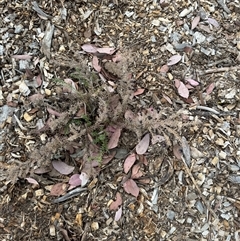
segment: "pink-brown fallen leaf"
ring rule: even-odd
[[[122,198],[120,193],[118,191],[116,195],[116,200],[112,202],[109,208],[111,210],[117,210],[120,205],[122,205]]]
[[[151,180],[150,178],[141,178],[137,180],[139,181],[137,182],[139,182],[143,184],[148,184],[152,181]]]
[[[47,173],[51,171],[51,168],[49,167],[38,167],[40,168],[36,168],[34,171],[35,174],[42,174]]]
[[[21,60],[28,60],[32,58],[34,56],[28,55],[12,55],[12,59],[13,58]]]
[[[169,70],[169,66],[167,65],[163,65],[160,69],[160,73],[167,73]]]
[[[82,47],[83,50],[88,53],[96,53],[97,51],[97,47],[91,44],[84,44]]]
[[[112,135],[108,143],[108,149],[112,149],[116,147],[117,147],[119,140],[121,134],[122,128],[117,128]]]
[[[140,155],[144,154],[147,150],[149,146],[150,140],[150,135],[148,134],[146,134],[138,144],[137,143],[136,150],[137,154],[141,154]]]
[[[200,21],[200,16],[196,16],[193,20],[191,25],[191,29],[192,31],[195,27],[196,29],[196,27]]]
[[[125,114],[124,115],[125,119],[132,121],[133,120],[136,118],[135,114],[130,110],[126,110]]]
[[[29,95],[29,100],[32,102],[36,102],[37,101],[45,99],[44,98],[44,96],[43,95],[38,93],[39,94],[34,94],[30,96]]]
[[[148,164],[148,163],[147,159],[145,155],[138,155],[138,157],[139,161],[145,165],[146,167]]]
[[[194,86],[194,87],[199,85],[199,81],[198,83],[196,80],[192,79],[186,79],[186,80],[190,85]]]
[[[131,168],[135,162],[136,161],[136,157],[135,153],[130,154],[125,160],[124,165],[124,171],[127,175],[128,172]]]
[[[97,52],[111,55],[115,52],[115,49],[111,47],[103,47],[101,48],[97,48]]]
[[[39,185],[39,183],[33,178],[30,177],[25,179],[31,184]]]
[[[165,141],[165,140],[164,136],[160,135],[152,135],[151,143],[153,144],[160,143],[164,141]]]
[[[212,25],[217,28],[219,27],[219,24],[217,20],[216,22],[216,20],[212,18],[208,18],[207,21]]]
[[[139,193],[139,188],[133,179],[128,179],[123,185],[124,189],[127,193],[132,195],[136,197],[138,197]]]
[[[136,89],[138,90],[133,93],[134,96],[141,95],[143,92],[144,94],[145,89],[139,88],[140,89]]]
[[[212,93],[212,92],[215,87],[215,83],[211,83],[206,89],[206,92],[208,95]]]
[[[179,95],[183,97],[184,98],[188,98],[189,96],[189,91],[188,89],[183,82],[176,79],[175,80],[175,85],[177,88]]]
[[[67,189],[67,185],[64,183],[58,183],[54,185],[53,185],[50,192],[50,195],[55,196],[59,196],[65,193]]]
[[[48,110],[49,114],[54,115],[58,117],[60,117],[62,114],[50,108],[47,108],[47,112]]]
[[[178,144],[175,144],[173,147],[173,152],[175,156],[178,160],[181,160],[182,153],[181,148]]]
[[[93,67],[97,72],[101,72],[101,66],[99,65],[99,61],[97,57],[98,56],[93,56],[92,63]]]
[[[41,74],[39,74],[36,78],[36,82],[38,86],[41,86],[43,81],[42,82]]]
[[[81,181],[82,182],[80,178],[80,175],[79,174],[75,174],[71,176],[69,180],[69,184],[72,186],[77,186],[81,185]]]
[[[58,161],[54,160],[53,162],[52,160],[52,164],[55,169],[60,173],[64,175],[67,175],[73,172],[74,168],[74,166],[70,166],[65,163],[61,161]]]
[[[167,65],[169,66],[177,64],[182,58],[182,56],[180,55],[173,55],[168,61]]]
[[[141,170],[140,169],[140,164],[138,163],[139,164],[135,164],[132,169],[132,173],[131,178],[133,179],[137,179],[143,176],[143,174]]]
[[[119,221],[122,215],[122,205],[115,214],[114,222],[115,220],[116,222]]]
[[[100,164],[104,165],[108,164],[114,157],[116,154],[116,150],[113,151],[113,150],[109,153],[111,154],[105,155],[104,155],[102,159],[102,163]]]

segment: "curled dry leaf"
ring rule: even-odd
[[[131,154],[126,158],[126,159],[124,163],[124,172],[127,173],[128,173],[128,172],[131,168],[135,162],[136,161],[136,157],[135,153]]]
[[[175,55],[171,57],[168,61],[167,65],[169,66],[177,64],[182,58],[182,56],[180,55]]]
[[[39,183],[33,178],[30,177],[25,179],[31,184],[39,185]]]
[[[122,205],[118,210],[115,215],[114,221],[117,221],[115,222],[119,221],[122,215]]]
[[[196,29],[196,27],[200,21],[200,16],[196,16],[193,20],[191,25],[191,29],[192,31],[195,27]]]
[[[72,171],[73,173],[74,167],[72,166],[70,166],[65,163],[61,161],[57,161],[56,160],[52,161],[52,164],[55,169],[60,173],[64,175],[67,175],[71,173]]]
[[[138,90],[134,92],[133,95],[136,96],[141,94],[144,93],[145,89],[139,88],[140,89],[136,89]]]
[[[112,135],[108,143],[108,149],[112,149],[116,147],[117,147],[121,133],[122,129],[120,128],[116,128],[116,129]]]
[[[141,155],[145,153],[147,150],[149,146],[150,140],[150,135],[148,134],[146,134],[138,144],[137,143],[136,150],[137,154]]]
[[[122,198],[120,193],[118,191],[116,195],[116,200],[112,202],[109,208],[111,210],[117,210],[120,205],[121,207],[122,203]]]
[[[133,179],[128,179],[123,185],[124,189],[127,193],[132,195],[136,197],[138,197],[139,193],[139,188]]]
[[[89,175],[87,173],[83,172],[82,171],[79,177],[81,181],[81,187],[84,187],[87,183],[89,179]]]

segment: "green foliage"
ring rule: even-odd
[[[102,154],[106,153],[108,149],[107,150],[108,139],[107,135],[105,131],[93,131],[92,134],[94,144],[98,145],[100,148]]]

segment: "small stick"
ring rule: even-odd
[[[206,70],[200,72],[199,75],[203,75],[207,74],[216,73],[223,72],[236,71],[240,69],[240,66],[233,66],[235,67],[230,67],[214,68]]]
[[[68,192],[67,194],[54,200],[53,199],[53,203],[57,203],[65,201],[69,199],[78,195],[79,195],[79,193],[85,190],[87,190],[87,188],[84,188],[80,187],[78,188],[77,188]]]
[[[208,111],[213,113],[217,115],[221,114],[220,113],[214,109],[206,106],[196,106],[196,109]]]
[[[204,196],[203,195],[196,181],[195,180],[195,179],[192,174],[183,156],[181,156],[183,162],[185,167],[185,169],[187,173],[190,177],[199,194],[202,200],[205,204],[207,208],[212,214],[215,219],[218,219],[218,217],[214,211],[210,206],[208,202]]]

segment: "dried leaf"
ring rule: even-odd
[[[212,18],[208,18],[207,21],[212,25],[217,28],[220,26],[218,22],[214,19]]]
[[[173,103],[171,99],[166,95],[163,93],[162,94],[164,99],[166,99],[169,104],[172,104]]]
[[[143,176],[143,174],[141,170],[140,169],[140,164],[138,163],[139,164],[135,164],[132,169],[132,173],[131,178],[133,179],[137,179]]]
[[[39,185],[39,183],[33,178],[30,177],[25,179],[31,184]]]
[[[101,72],[101,66],[99,65],[99,61],[97,57],[98,56],[93,56],[92,63],[93,67],[97,72]]]
[[[48,57],[46,58],[50,58],[50,52],[51,48],[52,38],[54,32],[54,28],[55,28],[54,24],[51,24],[50,20],[47,24],[47,26],[45,32],[43,40],[42,38],[41,50],[44,55]]]
[[[96,53],[97,51],[97,47],[95,45],[89,44],[85,44],[81,47],[85,52],[90,53]]]
[[[163,65],[160,69],[160,73],[167,73],[169,70],[169,66],[167,65]]]
[[[60,117],[62,114],[50,108],[47,108],[47,112],[48,110],[49,114],[54,115],[58,117]]]
[[[141,154],[140,155],[144,154],[147,150],[149,146],[150,140],[150,135],[148,134],[146,134],[138,144],[137,143],[136,150],[137,154]]]
[[[64,175],[67,175],[71,173],[72,171],[73,173],[74,167],[72,166],[70,166],[65,163],[61,161],[57,161],[56,160],[52,161],[52,164],[55,169],[60,173]]]
[[[189,91],[188,89],[183,82],[178,80],[179,79],[175,79],[175,86],[177,87],[179,95],[185,98],[188,98],[189,96]]]
[[[133,196],[138,197],[139,193],[139,188],[135,182],[134,180],[130,179],[128,179],[123,185],[124,189],[128,194],[132,194]]]
[[[52,170],[48,167],[40,167],[34,170],[35,175],[36,174],[42,174],[50,172]]]
[[[164,136],[160,135],[152,135],[151,143],[154,145],[154,144],[164,142],[162,141],[166,141],[165,140]]]
[[[120,205],[122,205],[122,198],[120,193],[118,191],[116,195],[116,200],[113,202],[111,204],[109,208],[111,210],[117,210]]]
[[[186,79],[187,82],[192,86],[198,86],[199,84],[200,83],[192,79]]]
[[[185,137],[183,135],[182,140],[182,149],[185,160],[188,166],[190,166],[191,162],[191,154],[189,145]]]
[[[117,147],[121,133],[122,129],[120,128],[116,128],[116,129],[112,135],[108,143],[108,149],[112,149],[116,147]]]
[[[72,186],[77,186],[81,185],[81,181],[82,182],[80,178],[80,175],[79,174],[75,174],[71,176],[69,180],[69,184]]]
[[[211,83],[206,89],[206,92],[208,95],[212,93],[212,92],[215,87],[215,83]]]
[[[12,59],[13,58],[21,60],[28,60],[32,58],[34,56],[29,55],[25,54],[27,55],[12,55]]]
[[[83,172],[81,172],[80,177],[79,177],[81,181],[81,187],[84,187],[87,183],[89,179],[89,175],[87,173]]]
[[[135,153],[133,153],[129,155],[126,159],[124,163],[124,171],[127,175],[128,172],[131,168],[135,162],[136,161],[136,157]]]
[[[45,97],[41,94],[34,94],[30,96],[29,95],[29,100],[32,102],[36,102],[37,101],[45,99],[43,98]]]
[[[196,16],[193,20],[191,26],[191,30],[192,30],[197,26],[200,21],[200,16]]]
[[[177,144],[176,143],[173,147],[173,153],[178,160],[181,160],[182,152],[182,151],[181,147]]]
[[[58,183],[54,185],[53,185],[50,192],[50,195],[55,196],[59,196],[65,193],[67,189],[67,185],[64,183]]]
[[[134,92],[133,95],[136,96],[141,94],[144,93],[145,89],[139,88],[140,89],[136,89],[138,90]]]
[[[39,74],[36,78],[36,82],[39,88],[40,85],[41,86],[43,81],[41,77],[41,74]]]
[[[117,221],[115,222],[119,221],[122,215],[122,205],[116,213],[115,216],[114,221]]]
[[[167,65],[169,66],[174,65],[180,61],[182,57],[181,55],[175,55],[171,57],[168,61]]]
[[[103,47],[101,48],[97,48],[97,50],[100,54],[101,53],[112,55],[116,50],[114,48],[108,47]]]

